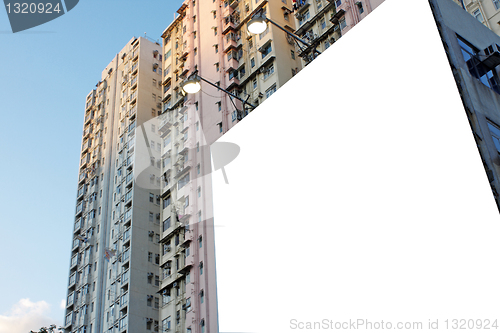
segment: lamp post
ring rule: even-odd
[[[296,40],[300,42],[304,45],[309,48],[313,48],[313,46],[298,36],[292,33],[278,24],[272,20],[268,18],[260,11],[253,15],[253,17],[248,21],[247,25],[247,29],[250,33],[255,34],[259,34],[265,31],[267,27],[267,22],[272,24]],[[315,47],[313,50],[313,60],[316,56],[316,54],[321,54]]]
[[[193,94],[199,92],[201,89],[201,81],[205,82],[221,91],[238,100],[242,102],[244,106],[247,105],[253,110],[257,107],[251,104],[239,97],[209,81],[203,78],[197,74],[197,72],[192,73],[185,81],[180,84],[184,92],[188,94]]]

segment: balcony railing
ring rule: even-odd
[[[132,217],[132,209],[129,209],[129,210],[125,212],[124,217],[124,219],[125,221]]]
[[[131,190],[127,192],[124,199],[125,201],[125,203],[129,201],[131,198],[132,200],[133,192],[132,190]]]
[[[131,230],[130,228],[126,230],[123,235],[123,240],[124,242],[128,240],[129,239],[130,239],[131,234]]]
[[[128,271],[125,271],[122,275],[121,283],[124,284],[128,282],[130,275],[130,270],[126,270]]]
[[[122,262],[124,262],[129,259],[130,254],[130,250],[125,250],[127,251],[123,252],[122,257]]]
[[[128,174],[127,173],[126,182],[126,183],[131,182],[129,181],[133,180],[133,174],[132,172]]]
[[[129,297],[128,296],[128,292],[124,294],[120,297],[120,305],[121,307],[127,304],[128,302]]]

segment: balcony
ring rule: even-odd
[[[86,186],[84,185],[82,186],[78,189],[77,196],[77,200],[81,198],[85,193]]]
[[[136,76],[131,80],[130,85],[131,89],[135,89],[137,86],[138,76]]]
[[[184,267],[178,272],[187,273],[192,266],[194,266],[194,257],[192,256],[186,257]]]
[[[124,201],[126,205],[129,201],[130,200],[131,200],[133,196],[133,191],[131,190],[129,191],[125,194],[125,196]]]
[[[127,184],[133,180],[133,172],[131,172],[128,174],[127,175],[125,183]]]
[[[80,202],[76,208],[76,216],[77,216],[81,215],[84,208],[84,203],[82,202],[84,201]]]
[[[229,59],[228,60],[227,66],[228,66],[226,71],[229,72],[235,70],[239,67],[239,62],[234,56]]]
[[[137,100],[137,91],[135,91],[131,96],[130,94],[129,100],[131,105],[135,104]]]
[[[78,297],[78,293],[74,292],[70,294],[69,294],[67,298],[66,306],[67,308],[72,306],[73,304],[77,302]]]
[[[239,1],[237,0],[231,0],[229,1],[229,5],[232,9],[236,9],[238,7],[239,3]]]
[[[64,329],[65,328],[67,328],[73,325],[74,325],[76,318],[76,313],[72,312],[71,312],[69,313],[68,313],[65,319]]]
[[[125,294],[124,292],[124,294],[120,296],[120,308],[121,308],[127,305],[129,300],[129,296],[127,291]]]
[[[223,49],[223,50],[226,54],[231,48],[237,48],[240,39],[239,35],[236,35],[232,33],[229,33],[224,40]]]
[[[119,330],[120,332],[127,328],[128,318],[126,314],[125,316],[120,319],[119,322]]]
[[[166,113],[163,113],[160,117],[160,123],[159,128],[160,126],[160,131],[164,131],[168,128],[170,128],[173,124],[173,118],[170,111]]]
[[[79,179],[79,183],[83,181],[87,178],[87,174],[86,172],[82,172],[81,174],[80,172]]]
[[[129,117],[132,117],[135,113],[136,115],[137,109],[137,105],[132,108],[130,110],[128,114]]]
[[[132,209],[129,209],[129,210],[125,212],[124,217],[124,222],[128,222],[126,221],[132,218]]]
[[[74,255],[71,259],[70,269],[74,268],[75,267],[79,264],[80,260],[80,254],[75,254],[77,255]]]
[[[122,275],[121,280],[121,284],[123,285],[127,283],[128,283],[130,276],[130,270],[125,271]]]
[[[68,288],[70,288],[74,286],[76,284],[77,280],[77,275],[78,273],[74,272],[76,273],[74,273],[70,276],[69,281]]]
[[[130,250],[128,249],[122,253],[121,262],[124,263],[130,259]]]
[[[132,67],[131,71],[133,76],[134,75],[137,73],[138,68],[138,64],[137,61]]]
[[[79,239],[75,238],[76,239],[73,239],[72,251],[77,250],[80,244],[80,243]]]
[[[77,220],[74,225],[74,233],[76,233],[80,231],[83,223],[82,224],[83,220],[80,218],[78,219]]]
[[[126,230],[123,235],[123,242],[126,242],[130,239],[131,235],[131,228],[130,228]]]
[[[224,20],[223,29],[223,33],[224,35],[228,33],[230,29],[231,30],[236,30],[236,28],[240,23],[239,15],[234,15],[238,12],[233,12],[232,14],[225,17]]]

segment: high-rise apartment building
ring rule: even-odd
[[[490,29],[499,36],[500,34],[500,0],[453,0],[480,22]]]
[[[361,0],[357,1],[351,0],[296,0],[293,8],[296,28],[295,34],[299,36],[312,46],[299,48],[300,42],[297,46],[299,55],[304,56],[310,53],[313,48],[323,53],[336,41],[364,18],[372,11],[381,4],[385,0]]]
[[[215,228],[212,204],[211,167],[209,146],[245,117],[251,109],[220,89],[226,90],[255,106],[266,100],[298,72],[304,65],[302,57],[310,51],[299,48],[295,39],[271,23],[262,34],[254,35],[247,30],[247,23],[256,14],[262,14],[288,31],[306,38],[321,52],[384,0],[363,0],[360,4],[347,0],[333,2],[324,0],[291,1],[241,0],[185,0],[174,20],[162,33],[162,46],[145,38],[132,39],[106,68],[96,88],[87,97],[69,283],[64,328],[69,333],[179,332],[188,333],[218,332],[215,256]],[[215,86],[201,81],[202,91],[188,96],[182,90],[183,80],[195,73]]]
[[[444,47],[465,109],[481,159],[485,168],[488,180],[497,204],[500,210],[500,114],[499,110],[500,98],[500,37],[465,12],[451,0],[429,0]]]
[[[147,179],[146,186],[142,186],[143,171],[142,160],[146,159],[159,176],[160,165],[150,159],[151,150],[160,152],[160,142],[144,142],[144,124],[156,117],[161,110],[161,46],[144,38],[134,38],[121,50],[103,72],[100,80],[95,89],[87,96],[79,176],[72,250],[64,327],[65,332],[91,333],[112,332],[143,332],[147,325],[158,328],[159,297],[157,293],[159,284],[159,263],[160,211],[159,178]]]

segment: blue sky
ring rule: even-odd
[[[0,132],[0,246],[0,332],[18,333],[9,326],[16,319],[16,329],[23,330],[22,318],[32,321],[26,325],[38,325],[40,321],[51,319],[60,325],[64,316],[60,304],[66,295],[79,160],[85,98],[100,78],[101,71],[133,36],[146,36],[159,40],[161,33],[173,20],[174,14],[181,4],[182,0],[150,1],[129,0],[113,1],[84,0],[68,13],[50,22],[26,31],[12,34],[5,9],[0,9],[0,62],[2,66],[0,85],[2,128]],[[36,324],[33,318],[40,318]]]

